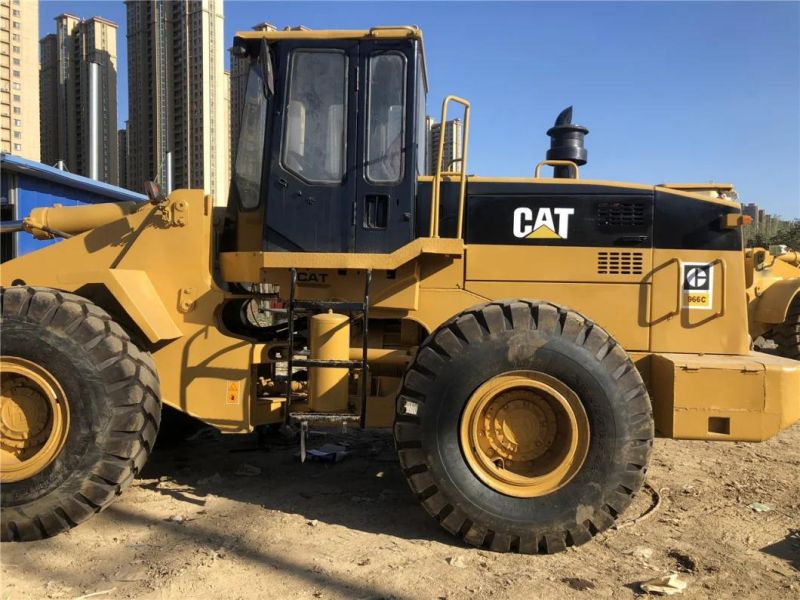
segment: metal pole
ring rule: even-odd
[[[172,151],[166,152],[166,193],[169,194],[173,191],[173,155]]]
[[[93,62],[89,64],[89,177],[99,181],[100,165],[99,129],[100,121],[100,97],[99,74],[99,65]]]

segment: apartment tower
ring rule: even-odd
[[[428,171],[431,175],[435,172],[436,158],[439,150],[440,136],[444,130],[444,143],[442,157],[442,171],[460,172],[462,168],[460,160],[463,155],[462,146],[463,136],[462,123],[460,119],[448,120],[442,129],[442,123],[433,123],[429,116],[428,126],[429,136],[429,146],[428,157],[429,167]]]
[[[40,74],[41,152],[42,162],[52,165],[63,159],[68,171],[114,184],[119,184],[117,117],[117,24],[99,16],[84,20],[66,13],[56,17],[56,33],[47,35],[40,40],[41,69]]]
[[[128,152],[127,129],[120,129],[117,134],[118,138],[118,166],[119,172],[118,185],[125,188],[129,188],[128,177]]]
[[[39,110],[39,61],[37,45],[39,35],[38,18],[38,1],[0,0],[0,151],[40,161]]]
[[[199,188],[213,195],[215,204],[224,205],[227,201],[229,136],[226,125],[228,105],[226,101],[223,54],[224,40],[222,0],[156,0],[148,2],[126,0],[127,20],[129,99],[128,146],[128,182],[131,189],[140,190],[146,180],[156,180],[165,191],[180,188]]]

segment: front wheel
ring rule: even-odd
[[[0,321],[0,370],[2,374],[0,408],[0,538],[4,541],[23,541],[41,539],[69,529],[106,507],[126,488],[142,468],[154,444],[160,420],[159,384],[151,356],[135,346],[127,334],[107,313],[87,299],[55,290],[20,286],[0,290],[2,317]]]
[[[471,544],[496,550],[529,553],[554,553],[585,542],[614,523],[643,484],[652,444],[653,422],[649,397],[639,373],[625,351],[602,329],[577,313],[548,303],[520,301],[495,302],[469,309],[442,325],[423,344],[406,373],[397,403],[395,438],[402,468],[412,489],[428,512],[446,529]]]

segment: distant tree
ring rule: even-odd
[[[784,244],[792,249],[800,250],[800,219],[798,219],[785,223],[785,226],[781,227],[769,240],[769,244]]]
[[[800,249],[800,219],[796,219],[791,221],[781,221],[772,231],[766,232],[751,225],[746,226],[744,230],[745,243],[747,247],[760,247],[767,248],[771,245],[783,244],[792,249]]]

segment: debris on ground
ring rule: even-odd
[[[749,508],[758,513],[767,512],[771,510],[769,506],[765,504],[759,502],[755,502],[751,504],[750,503]]]
[[[644,592],[663,595],[669,595],[680,594],[687,588],[688,582],[681,579],[678,573],[673,572],[669,574],[651,579],[640,584],[641,588]]]
[[[314,519],[307,521],[307,525],[313,527],[314,527],[318,526],[319,522],[317,519]]]
[[[252,477],[260,475],[262,473],[262,469],[259,467],[245,463],[243,463],[235,470],[234,474],[238,476],[243,476]]]
[[[458,555],[456,556],[451,556],[446,558],[446,561],[450,566],[458,568],[462,568],[462,569],[467,567],[467,562],[463,556]]]
[[[187,521],[186,517],[180,514],[173,514],[168,517],[166,521],[178,523],[183,523]]]
[[[309,459],[321,462],[328,462],[332,463],[339,462],[352,453],[344,446],[336,444],[326,443],[319,448],[307,450],[306,454]]]

